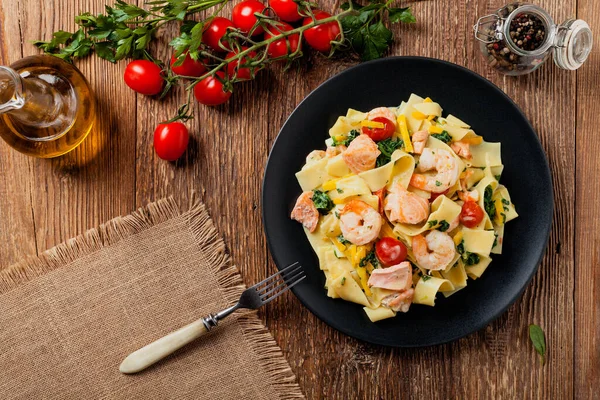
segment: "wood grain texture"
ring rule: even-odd
[[[578,73],[564,72],[549,62],[530,76],[516,78],[501,76],[486,66],[471,33],[476,19],[503,5],[500,1],[472,0],[462,2],[434,0],[412,3],[418,24],[393,26],[397,39],[390,54],[430,56],[468,67],[496,84],[521,107],[540,137],[551,166],[555,195],[554,223],[546,254],[534,279],[521,298],[504,315],[483,330],[451,344],[421,349],[399,350],[365,344],[334,331],[302,307],[296,298],[288,294],[260,314],[284,352],[308,399],[479,398],[509,399],[516,398],[600,398],[594,388],[600,387],[600,314],[598,233],[600,185],[595,176],[600,164],[596,156],[600,149],[594,134],[600,124],[598,114],[600,56],[598,50]],[[349,59],[327,59],[308,50],[305,58],[286,73],[277,65],[260,73],[256,81],[239,85],[229,103],[218,108],[196,107],[196,118],[188,123],[192,137],[188,153],[174,164],[157,159],[151,144],[156,124],[171,116],[184,95],[181,87],[162,102],[132,93],[122,82],[123,63],[113,65],[94,58],[77,63],[90,81],[100,102],[98,129],[73,153],[53,161],[30,159],[0,145],[0,267],[53,245],[105,220],[165,196],[174,195],[184,200],[195,190],[205,202],[247,284],[258,281],[274,271],[262,230],[260,199],[262,175],[269,150],[281,126],[298,103],[323,81],[355,63]],[[48,37],[55,29],[73,29],[73,16],[81,10],[101,11],[105,0],[45,0],[41,3],[0,0],[0,61],[5,64],[35,52],[28,40]],[[558,22],[576,14],[600,30],[600,12],[592,0],[540,0],[535,3],[545,8]],[[548,346],[548,363],[542,367],[528,339],[527,326],[533,322],[545,329]],[[170,55],[166,45],[178,28],[169,26],[152,53],[164,60]],[[339,1],[321,0],[324,9],[331,11],[339,7]]]

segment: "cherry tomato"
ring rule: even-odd
[[[270,57],[275,58],[284,56],[288,54],[288,46],[287,42],[289,41],[289,53],[293,53],[298,49],[299,43],[299,34],[294,34],[287,37],[287,41],[285,38],[270,43],[267,50]],[[292,26],[284,22],[279,22],[276,27],[272,26],[266,27],[267,31],[265,33],[265,39],[269,39],[273,37],[281,34],[281,32],[286,32],[294,29]]]
[[[232,93],[228,91],[227,92],[223,90],[223,83],[213,76],[205,78],[194,86],[194,95],[201,104],[213,106],[223,104],[230,98]],[[220,71],[216,73],[219,77],[224,78],[225,74]]]
[[[468,228],[473,228],[477,226],[482,220],[484,216],[483,211],[477,203],[473,201],[467,201],[463,204],[460,216],[460,220],[462,224]]]
[[[309,45],[315,49],[322,52],[329,52],[331,49],[331,41],[337,39],[340,34],[340,28],[338,23],[334,21],[311,28],[304,32],[304,36]],[[319,20],[331,17],[329,13],[319,10],[313,11],[315,19]],[[303,25],[307,25],[312,22],[312,18],[308,17],[303,20]]]
[[[237,68],[237,72],[236,78],[242,80],[248,80],[252,78],[252,76],[250,68],[244,67],[238,69],[240,63],[243,65],[248,62],[248,58],[252,59],[256,56],[256,52],[252,51],[246,56],[242,57],[242,60],[237,60],[232,62],[227,65],[227,74],[231,79],[234,75]],[[236,51],[232,51],[227,54],[226,59],[229,59],[235,56],[237,53]],[[247,49],[247,47],[242,46],[242,51]]]
[[[445,195],[449,192],[449,189],[446,189],[445,191],[438,193],[431,192],[431,196],[429,200],[431,202],[432,202],[440,196]]]
[[[188,146],[189,138],[188,130],[184,124],[180,122],[171,122],[173,123],[161,124],[158,125],[154,133],[154,147],[157,154],[161,159],[173,161],[182,156]]]
[[[177,57],[173,54],[172,56],[170,64],[173,72],[178,75],[196,77],[200,76],[206,72],[206,68],[203,63],[199,60],[193,60],[187,53],[182,64],[178,66],[172,66],[177,61]]]
[[[391,138],[395,130],[395,126],[393,122],[388,119],[384,117],[377,117],[372,120],[374,122],[379,122],[384,124],[384,128],[374,128],[362,127],[362,133],[365,134],[375,141],[379,141]]]
[[[162,91],[164,83],[161,68],[153,62],[146,60],[136,60],[129,63],[126,68],[124,74],[125,83],[132,89],[140,94],[149,95],[156,95]]]
[[[376,191],[372,193],[378,197],[379,211],[380,215],[384,215],[385,211],[384,210],[384,198],[385,200],[386,187],[384,186],[383,188],[377,191]]]
[[[222,38],[226,34],[229,27],[235,27],[232,21],[226,18],[222,17],[214,17],[211,21],[206,27],[203,33],[202,38],[203,42],[214,50],[219,51],[225,51],[219,44]],[[226,49],[230,49],[229,45],[226,43],[222,43]]]
[[[265,9],[264,4],[256,0],[244,0],[235,6],[232,11],[232,20],[234,25],[244,33],[249,33],[250,31],[257,21],[257,19],[254,14],[255,12],[262,13]],[[259,26],[252,33],[252,35],[257,35],[263,33],[264,29]]]
[[[376,242],[376,255],[380,262],[386,267],[396,265],[406,260],[407,254],[407,249],[405,245],[401,242],[393,238],[389,237],[385,237]]]
[[[288,22],[295,22],[301,19],[302,17],[299,13],[298,5],[295,1],[291,0],[269,0],[269,4],[271,8],[275,11],[276,15],[282,20]]]

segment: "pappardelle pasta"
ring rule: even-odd
[[[325,141],[326,150],[314,150],[306,157],[306,163],[296,176],[303,191],[291,213],[291,218],[303,224],[307,237],[318,257],[320,268],[326,276],[325,288],[328,296],[360,304],[372,322],[395,316],[397,312],[407,312],[412,303],[434,306],[438,291],[447,297],[466,287],[468,278],[478,279],[491,263],[491,254],[501,254],[505,224],[518,216],[506,187],[499,183],[503,168],[499,143],[486,142],[463,121],[452,115],[442,117],[442,107],[430,99],[413,94],[396,108],[378,107],[366,113],[350,109],[345,116],[340,116],[329,131],[330,138]]]

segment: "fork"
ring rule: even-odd
[[[213,328],[217,326],[218,322],[231,314],[236,310],[241,308],[250,309],[256,309],[270,302],[306,278],[301,266],[297,261],[244,291],[236,304],[215,314],[210,314],[187,325],[133,352],[124,359],[119,368],[120,372],[127,374],[139,372],[207,333]]]

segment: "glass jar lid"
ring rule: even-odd
[[[586,61],[592,49],[593,43],[593,38],[591,30],[589,26],[585,21],[578,19],[577,20],[571,19],[558,26],[555,41],[555,47],[553,51],[555,65],[563,69],[570,70],[576,70]]]

